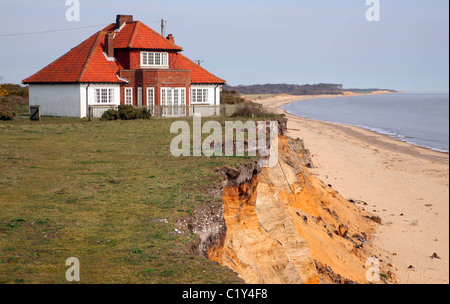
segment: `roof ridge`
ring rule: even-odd
[[[94,42],[88,56],[87,57],[85,64],[84,64],[77,82],[81,82],[81,81],[83,78],[84,74],[87,70],[89,66],[92,59],[92,57],[95,51],[97,46],[99,43],[99,39],[103,31],[100,31],[96,33],[97,35],[97,37]]]
[[[138,26],[140,25],[140,21],[135,21],[135,26],[133,32],[133,33],[130,38],[129,44],[127,44],[131,47],[132,47],[132,43],[133,43],[136,36]]]

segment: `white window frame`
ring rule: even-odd
[[[161,115],[164,117],[178,117],[186,115],[186,88],[182,87],[178,87],[172,88],[164,87],[166,88],[161,88],[161,102],[162,110]]]
[[[155,105],[155,88],[153,87],[148,87],[147,90],[147,106],[152,107],[156,106]]]
[[[204,88],[191,88],[191,104],[202,104],[209,103],[209,95],[208,97],[209,90]]]
[[[143,51],[139,54],[141,54],[141,67],[149,67],[164,68],[168,68],[169,66],[169,54],[166,52],[153,52]]]
[[[125,105],[133,105],[133,88],[125,88],[124,94],[125,98]]]
[[[112,88],[95,88],[94,91],[94,96],[95,96],[94,100],[96,104],[109,104],[114,103],[114,89]]]
[[[185,106],[186,104],[186,88],[182,87],[177,87],[173,88],[163,87],[165,88],[161,88],[161,105],[164,106]],[[177,101],[177,103],[174,102]]]
[[[140,108],[143,104],[143,98],[142,91],[143,93],[142,87],[138,87],[137,90],[137,104]]]

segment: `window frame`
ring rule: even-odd
[[[110,104],[114,103],[114,88],[94,88],[94,103],[97,104]]]
[[[164,68],[168,68],[169,66],[169,53],[167,52],[157,52],[141,51],[140,56],[140,63],[141,67],[145,67]],[[155,64],[158,60],[159,64]]]
[[[133,88],[131,87],[126,87],[124,90],[124,104],[127,105],[133,105]],[[130,103],[128,102],[128,98],[130,99]],[[128,91],[131,94],[127,95]]]
[[[147,87],[147,106],[152,107],[156,106],[155,105],[155,88],[153,87]],[[151,96],[150,94],[151,91]]]
[[[139,107],[143,106],[143,92],[142,87],[138,87],[137,90],[137,104]]]
[[[209,104],[209,89],[207,88],[191,88],[191,104]],[[199,102],[199,91],[201,91],[201,99]]]

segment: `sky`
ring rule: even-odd
[[[366,12],[373,5],[366,5],[366,0],[234,0],[223,1],[209,0],[167,0],[163,1],[143,0],[80,0],[80,20],[69,22],[66,18],[68,7],[65,0],[0,0],[0,77],[4,83],[19,83],[58,58],[108,24],[114,23],[117,14],[129,14],[159,32],[161,18],[167,21],[166,34],[174,34],[176,44],[183,47],[185,55],[194,60],[203,60],[202,66],[221,78],[226,79],[229,85],[244,85],[274,83],[302,84],[333,83],[343,84],[345,88],[376,88],[393,89],[413,93],[449,93],[449,0],[380,0],[380,20],[371,22],[366,19]],[[90,27],[76,30],[27,35],[8,35],[14,34],[78,28]]]

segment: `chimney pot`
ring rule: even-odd
[[[175,44],[174,40],[174,36],[171,34],[170,34],[165,38],[168,40],[172,43]]]
[[[116,20],[116,28],[118,29],[126,22],[133,22],[133,15],[117,15]]]

